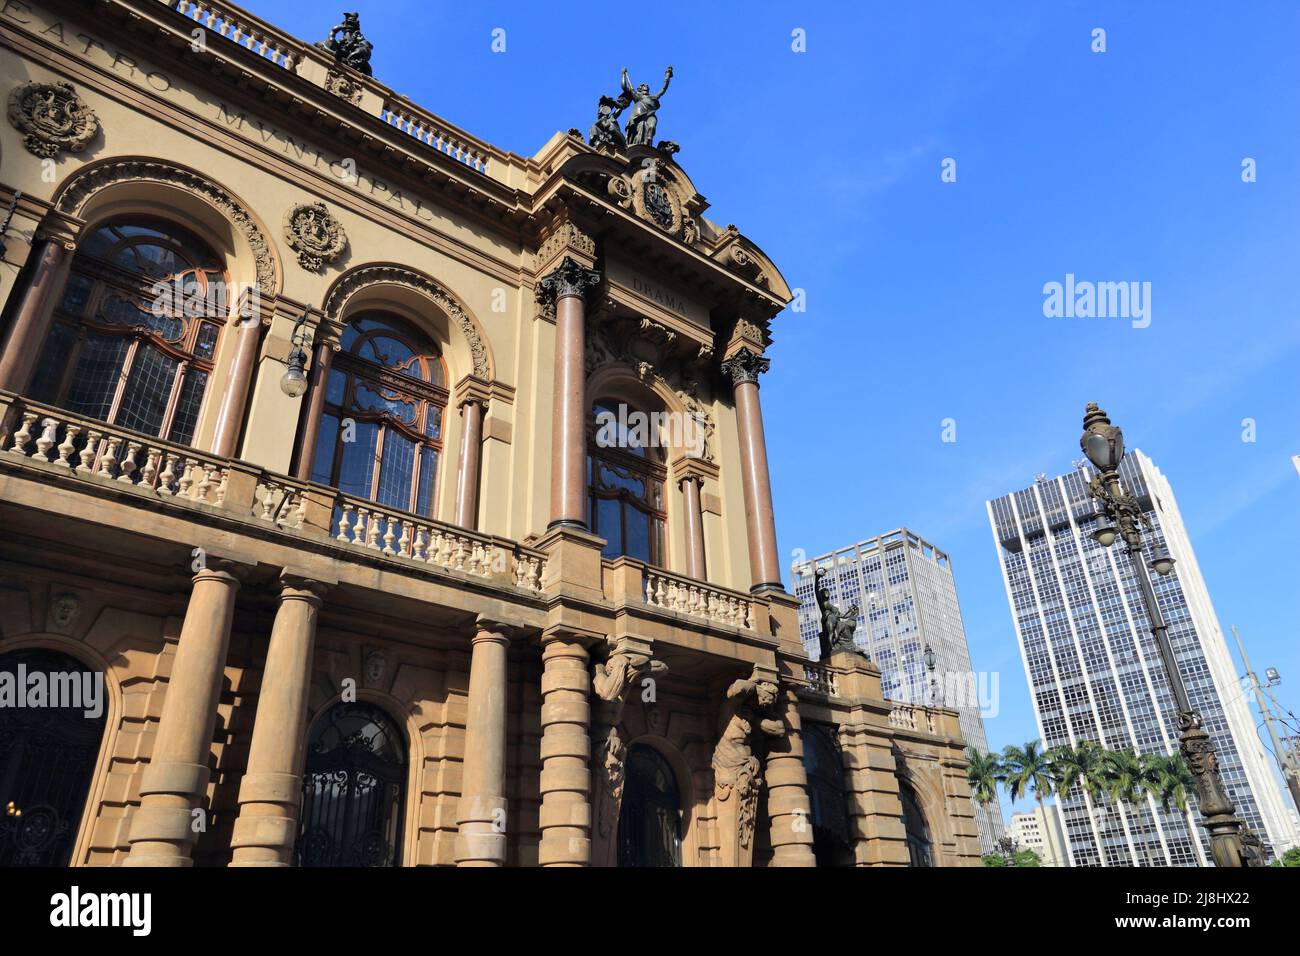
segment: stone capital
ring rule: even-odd
[[[475,619],[475,634],[472,642],[486,641],[497,643],[509,643],[510,639],[519,630],[516,626],[504,622],[490,615],[479,613]]]
[[[584,297],[597,287],[603,278],[600,272],[581,265],[571,257],[566,255],[561,263],[551,272],[541,279],[539,286],[539,294],[544,298],[556,300],[567,297]]]
[[[460,410],[467,404],[474,403],[486,410],[492,395],[492,383],[471,374],[463,377],[456,383],[454,391],[454,403]]]
[[[670,472],[675,483],[679,486],[683,483],[690,480],[698,481],[702,490],[706,481],[718,478],[720,472],[717,464],[707,460],[689,455],[683,455],[673,462],[670,467]]]
[[[730,378],[734,387],[743,384],[758,384],[759,375],[768,371],[771,361],[760,353],[745,347],[737,351],[721,363],[721,369],[724,375]]]
[[[86,222],[82,219],[55,209],[50,209],[44,213],[34,233],[34,241],[51,241],[57,243],[67,252],[74,252],[77,241]]]
[[[309,601],[318,607],[335,582],[324,581],[316,577],[300,574],[285,568],[279,578],[280,593],[282,598],[295,598]]]

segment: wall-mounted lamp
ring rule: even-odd
[[[311,335],[304,327],[309,315],[309,309],[305,309],[303,314],[295,323],[291,337],[292,350],[288,359],[288,366],[280,381],[281,390],[291,398],[300,398],[308,389],[308,380],[305,370],[307,358],[306,347],[311,339]]]

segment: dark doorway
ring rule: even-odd
[[[80,692],[76,700],[68,701],[62,693],[49,695],[41,706],[0,706],[0,866],[69,866],[106,724],[103,682],[99,681],[99,715],[87,717],[88,703]],[[26,649],[0,655],[0,673],[8,674],[16,693],[26,695],[30,686],[20,675],[43,675],[47,688],[86,688],[86,676],[96,673],[68,655],[45,649]],[[73,704],[69,706],[48,706],[52,703]]]
[[[623,867],[681,867],[681,800],[676,778],[666,759],[655,748],[645,745],[632,745],[627,756],[625,783],[618,829],[618,866]]]
[[[316,722],[309,736],[304,777],[300,832],[296,854],[300,866],[323,867],[390,867],[399,865],[406,780],[406,744],[403,734],[383,711],[369,703],[337,703]]]
[[[814,853],[818,867],[854,866],[853,842],[843,783],[843,759],[835,734],[835,728],[822,724],[810,723],[805,726],[803,737],[804,749],[804,762],[808,783]]]

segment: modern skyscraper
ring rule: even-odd
[[[997,686],[989,687],[989,674],[978,678],[972,668],[949,556],[907,529],[899,529],[820,556],[795,569],[795,594],[801,601],[799,616],[801,637],[811,656],[817,657],[820,617],[814,592],[814,568],[826,568],[831,599],[845,612],[856,603],[858,622],[855,640],[880,670],[885,699],[923,704],[931,702],[956,709],[966,743],[982,751],[988,748],[982,720],[982,706],[996,704]],[[991,853],[1004,830],[997,798],[986,807],[975,808],[982,850]],[[924,662],[927,645],[936,655],[933,675]]]
[[[1174,704],[1132,569],[1119,547],[1105,549],[1090,537],[1096,521],[1083,464],[1080,469],[1051,480],[1042,475],[1029,487],[988,502],[987,507],[1041,736],[1047,747],[1092,740],[1112,749],[1131,747],[1140,752],[1173,753],[1178,749]],[[1222,778],[1241,819],[1278,853],[1297,842],[1296,832],[1265,756],[1169,483],[1148,457],[1135,450],[1122,461],[1120,475],[1125,491],[1137,498],[1153,528],[1143,539],[1150,553],[1165,545],[1177,563],[1169,577],[1153,576],[1153,587],[1169,625],[1169,636],[1193,707],[1199,711],[1216,747]],[[1135,807],[1085,795],[1077,786],[1056,802],[1073,865],[1210,865],[1209,848],[1196,809],[1164,811],[1151,796]]]

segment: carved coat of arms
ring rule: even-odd
[[[312,271],[319,271],[339,258],[346,247],[347,239],[341,223],[332,215],[322,202],[293,205],[285,214],[285,238],[291,248],[297,253],[298,261],[303,268]]]
[[[78,152],[86,147],[99,130],[99,119],[79,96],[71,84],[64,82],[30,82],[13,89],[8,102],[8,120],[24,137],[24,145],[32,153],[43,158],[53,158],[61,151]]]

